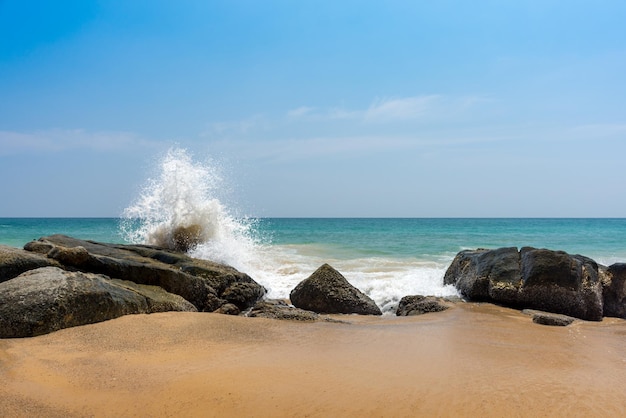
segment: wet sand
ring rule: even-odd
[[[36,338],[0,340],[0,417],[64,417],[85,416],[108,417],[305,416],[312,417],[343,416],[598,416],[624,416],[626,409],[626,320],[606,319],[600,323],[578,321],[569,327],[550,327],[533,324],[530,318],[520,312],[487,304],[461,304],[445,312],[407,318],[338,316],[351,324],[305,323],[193,313],[172,313],[127,316],[102,323],[68,329]]]

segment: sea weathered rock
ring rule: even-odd
[[[79,272],[69,272],[56,267],[43,267],[26,272],[13,279],[0,283],[0,338],[31,337],[74,326],[89,324],[99,322],[129,314],[161,312],[168,310],[194,311],[195,307],[179,296],[168,294],[160,288],[137,285],[133,283],[114,281],[103,275]]]
[[[495,250],[478,249],[462,251],[456,256],[444,277],[444,284],[454,284],[463,296],[470,300],[494,302],[516,308],[532,308],[571,316],[588,320],[601,320],[603,312],[602,284],[599,275],[597,263],[589,258],[578,255],[570,255],[564,252],[524,247],[519,251],[515,248],[503,248]]]
[[[229,266],[193,258],[182,253],[153,246],[110,244],[81,240],[62,235],[52,235],[26,244],[25,249],[31,251],[45,254],[68,269],[104,274],[110,277],[142,284],[158,286],[170,293],[176,294],[191,302],[199,311],[214,311],[226,303],[235,303],[241,310],[250,307],[263,296],[266,290],[247,275]]]
[[[440,312],[448,309],[453,305],[448,299],[431,296],[412,295],[403,297],[400,301],[396,313],[397,316],[409,316],[425,314],[425,313]]]
[[[335,313],[373,315],[382,315],[380,308],[370,298],[348,282],[343,275],[329,265],[325,264],[319,268],[308,278],[299,283],[290,293],[290,300],[295,307],[319,313]]]
[[[58,262],[43,255],[4,245],[0,245],[0,283],[11,279],[27,271],[42,267],[52,266],[61,267]]]
[[[310,311],[291,306],[283,300],[271,299],[266,299],[256,303],[253,308],[246,312],[245,315],[249,317],[259,317],[273,319],[302,321],[307,322],[316,321],[320,321],[340,323],[346,323],[343,321],[337,320],[333,318]]]
[[[626,263],[617,263],[610,266],[604,270],[602,275],[603,281],[604,316],[617,317],[626,319]]]
[[[528,309],[523,310],[523,314],[524,313],[531,316],[534,323],[542,325],[555,326],[567,326],[573,323],[576,319],[572,317],[565,315],[546,312]]]
[[[257,302],[254,307],[245,315],[251,317],[259,317],[275,319],[282,319],[304,321],[314,321],[319,319],[320,315],[314,312],[301,309],[288,305],[285,301],[279,300],[264,300]]]

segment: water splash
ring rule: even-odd
[[[169,150],[161,162],[159,176],[148,181],[138,199],[124,211],[121,229],[126,240],[130,242],[153,245],[190,252],[194,256],[228,264],[240,269],[246,267],[246,260],[251,259],[256,243],[252,236],[253,221],[235,218],[216,196],[219,192],[223,182],[217,164],[194,162],[186,149],[175,148]]]
[[[279,245],[271,243],[261,237],[254,220],[234,216],[229,208],[218,199],[224,186],[219,166],[211,162],[200,163],[194,161],[186,150],[176,148],[169,151],[159,164],[159,175],[148,181],[137,200],[125,210],[121,230],[126,240],[133,243],[155,245],[173,249],[184,250],[194,257],[228,264],[249,275],[268,290],[268,298],[288,298],[291,290],[326,261],[340,271],[351,283],[374,299],[385,313],[394,312],[400,297],[410,294],[420,294],[445,296],[457,293],[452,287],[441,285],[446,263],[388,258],[379,258],[372,256],[363,258],[352,253],[342,255],[327,249],[324,243],[301,245]]]

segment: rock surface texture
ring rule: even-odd
[[[248,276],[231,267],[190,257],[182,253],[151,246],[107,244],[81,240],[61,235],[54,235],[28,243],[23,250],[0,246],[0,307],[1,311],[0,338],[37,335],[67,327],[97,322],[127,314],[160,312],[171,310],[200,311],[215,311],[225,306],[224,311],[242,311],[251,307],[265,295],[265,289]]]
[[[397,316],[409,316],[425,314],[425,313],[440,312],[448,309],[452,306],[452,302],[448,299],[431,296],[414,295],[412,296],[405,296],[400,301],[396,313]]]
[[[444,276],[444,284],[453,284],[465,298],[475,301],[489,301],[516,308],[531,308],[575,317],[587,320],[601,320],[604,314],[604,305],[603,284],[599,267],[592,259],[579,255],[571,255],[564,252],[526,247],[519,250],[513,247],[493,250],[480,249],[463,251],[457,254]]]
[[[626,263],[617,263],[601,270],[603,285],[604,311],[604,316],[609,316],[622,318],[626,319]]]
[[[0,336],[6,338],[35,336],[74,326],[99,322],[129,314],[161,312],[166,311],[196,311],[195,307],[181,297],[166,292],[158,287],[144,286],[118,280],[111,280],[106,276],[89,273],[65,271],[57,267],[45,267],[26,272],[11,280],[0,283]]]
[[[372,299],[350,284],[343,275],[329,265],[325,264],[319,268],[308,278],[298,284],[290,293],[290,300],[295,307],[319,313],[333,314],[338,313],[347,314],[382,315],[381,310]]]

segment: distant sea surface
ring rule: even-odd
[[[234,255],[230,259],[220,260],[245,271],[268,288],[272,297],[287,297],[290,290],[322,264],[328,262],[345,275],[347,279],[374,298],[381,307],[390,309],[405,294],[419,294],[451,295],[455,290],[442,285],[443,274],[456,254],[464,249],[532,246],[565,251],[590,257],[602,264],[609,265],[616,262],[626,262],[626,219],[508,219],[467,219],[325,218],[262,218],[249,221],[247,247],[240,257],[236,248],[229,252]],[[59,233],[79,238],[114,243],[126,243],[126,237],[121,231],[121,220],[116,218],[0,218],[0,244],[21,247],[29,241],[44,236]],[[199,251],[191,255],[203,257],[203,252]]]

